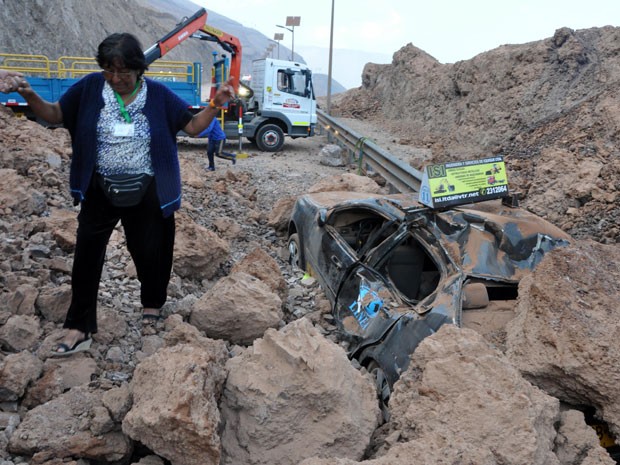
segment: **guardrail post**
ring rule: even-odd
[[[350,153],[360,151],[360,167],[363,162],[375,173],[379,174],[394,189],[398,192],[418,192],[420,187],[423,174],[406,163],[377,146],[373,141],[358,134],[321,110],[317,110],[318,123],[326,129],[329,143],[335,139],[340,146],[345,146]]]

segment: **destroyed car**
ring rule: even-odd
[[[303,195],[296,201],[288,228],[289,261],[317,279],[332,305],[333,315],[342,334],[350,343],[350,355],[374,374],[381,402],[386,405],[393,384],[407,367],[412,354],[420,342],[446,324],[462,325],[470,310],[499,311],[506,308],[506,302],[516,300],[519,280],[534,268],[549,250],[569,244],[570,236],[545,220],[518,207],[512,197],[438,209],[422,204],[415,193],[387,195],[349,192],[321,192]]]

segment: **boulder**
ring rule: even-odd
[[[51,459],[80,458],[104,462],[114,462],[128,459],[132,450],[132,443],[120,430],[120,425],[114,422],[102,402],[103,391],[85,386],[78,386],[48,402],[26,412],[18,428],[9,440],[8,451],[13,454],[33,456],[33,463],[40,463]]]
[[[0,402],[15,401],[23,396],[28,385],[35,381],[41,374],[43,367],[43,363],[34,355],[27,351],[23,351],[16,354],[10,354],[4,359],[0,373]]]
[[[46,226],[46,230],[50,231],[57,245],[64,251],[68,253],[73,252],[75,248],[77,228],[77,215],[74,210],[66,209],[52,208],[48,217],[42,218]]]
[[[507,356],[526,378],[546,392],[571,405],[593,406],[599,418],[607,422],[613,435],[620,437],[620,369],[617,362],[620,357],[620,339],[618,330],[620,291],[620,247],[583,240],[563,248],[557,249],[546,255],[533,273],[521,281],[516,316],[507,326]]]
[[[101,306],[98,310],[98,331],[94,336],[94,340],[102,344],[108,345],[115,341],[119,340],[127,334],[129,326],[125,316],[117,309]]]
[[[558,433],[555,441],[556,447],[556,454],[561,464],[574,464],[587,465],[604,464],[613,465],[618,463],[611,460],[606,450],[601,447],[594,446],[592,445],[598,443],[598,437],[595,430],[584,422],[584,414],[578,410],[569,409],[561,412],[560,423],[558,429]]]
[[[262,248],[256,247],[251,250],[243,259],[235,264],[231,270],[231,274],[237,272],[244,272],[257,278],[269,286],[269,288],[281,298],[284,298],[287,290],[287,285],[277,261],[272,257]]]
[[[18,174],[17,171],[10,169],[0,169],[0,179],[2,179],[2,184],[0,190],[0,211],[19,213],[21,215],[38,215],[44,212],[46,205],[45,196],[36,190],[31,180]]]
[[[328,340],[306,319],[300,319],[278,331],[270,329],[247,350],[227,362],[228,374],[221,409],[225,425],[222,435],[222,465],[253,464],[295,465],[305,458],[315,456],[346,457],[358,460],[362,458],[379,420],[379,412],[374,384],[371,378],[353,367],[342,349]]]
[[[36,317],[27,315],[14,315],[9,317],[5,324],[0,327],[0,345],[5,349],[12,352],[17,352],[32,349],[38,344],[42,333],[39,320]]]
[[[16,290],[6,297],[6,309],[14,314],[35,316],[35,303],[39,294],[39,289],[31,284],[25,283],[18,286]]]
[[[390,403],[392,428],[400,433],[400,442],[416,441],[414,443],[434,442],[438,453],[442,444],[455,455],[459,446],[453,449],[453,438],[476,447],[470,451],[475,453],[473,463],[488,463],[488,457],[495,456],[498,463],[509,465],[525,464],[538,465],[560,464],[554,453],[555,425],[560,419],[560,402],[528,383],[498,350],[491,348],[482,336],[472,330],[445,325],[434,335],[423,340],[412,356],[410,365],[396,384]],[[439,461],[439,456],[425,458],[430,464]]]
[[[230,250],[227,243],[210,230],[196,223],[186,214],[177,214],[175,247],[174,252],[174,262],[173,266],[175,273],[184,278],[199,279],[211,279],[219,272],[220,268],[228,257]]]
[[[288,197],[283,197],[276,201],[267,218],[267,224],[278,232],[284,234],[287,230],[293,208],[297,198],[296,196],[286,196]]]
[[[49,401],[74,387],[86,384],[90,382],[92,377],[99,373],[96,360],[92,358],[83,356],[74,356],[63,358],[48,358],[43,365],[42,373],[40,377],[34,381],[28,389],[22,403],[26,407],[30,409]]]
[[[328,144],[322,148],[319,154],[319,163],[323,165],[335,167],[342,167],[346,165],[348,161],[348,156],[347,158],[346,153],[340,146],[333,144]]]
[[[281,299],[261,280],[244,272],[236,272],[218,280],[214,286],[210,289],[193,305],[189,322],[204,332],[208,337],[218,339],[225,339],[235,344],[250,345],[256,338],[261,337],[268,328],[273,328],[278,326],[283,316]]]
[[[174,465],[218,465],[220,458],[220,438],[218,432],[220,417],[218,402],[226,376],[224,366],[229,354],[223,341],[210,341],[209,345],[185,344],[162,348],[136,366],[130,387],[134,403],[122,422],[123,431],[135,440],[139,441],[158,455],[167,459]]]
[[[36,299],[36,306],[39,311],[47,321],[51,321],[57,323],[63,323],[71,302],[72,292],[70,284],[64,284],[57,287],[44,287],[38,295]]]

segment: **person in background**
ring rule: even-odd
[[[0,92],[17,92],[25,99],[36,116],[52,124],[63,124],[71,135],[72,153],[70,172],[70,190],[75,205],[80,204],[77,234],[72,273],[72,298],[64,324],[67,331],[62,341],[52,352],[52,356],[65,356],[90,347],[92,334],[97,332],[97,297],[108,241],[119,220],[123,225],[128,249],[135,264],[140,285],[144,324],[158,320],[160,308],[165,304],[172,266],[175,231],[174,213],[181,206],[181,179],[176,137],[180,129],[192,137],[200,134],[216,117],[219,108],[235,96],[231,79],[220,87],[208,106],[194,115],[188,110],[189,105],[165,86],[144,76],[147,64],[139,41],[130,33],[114,33],[99,43],[96,60],[102,71],[86,75],[65,92],[57,102],[44,101],[32,88],[21,73],[0,70]]]
[[[223,148],[226,141],[226,135],[222,129],[218,119],[214,118],[208,127],[197,136],[200,137],[208,137],[208,143],[207,151],[208,161],[208,165],[207,169],[210,171],[215,171],[215,164],[214,159],[216,155],[219,158],[230,160],[234,165],[236,162],[236,155],[231,153],[223,152]]]

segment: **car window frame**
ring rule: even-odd
[[[383,278],[389,282],[391,286],[404,303],[413,307],[418,314],[422,314],[427,312],[430,305],[436,296],[438,291],[449,275],[449,269],[448,267],[452,265],[449,257],[438,247],[436,251],[423,236],[424,231],[419,228],[412,228],[409,224],[403,223],[396,232],[368,252],[364,257],[364,264],[375,271],[378,275],[384,276],[380,271],[382,267],[386,266],[392,252],[406,241],[409,235],[416,241],[418,245],[424,249],[424,253],[432,260],[435,267],[439,273],[439,280],[432,292],[418,300],[407,297],[387,275]],[[431,234],[426,230],[426,234]]]
[[[360,251],[355,250],[338,230],[338,228],[333,224],[342,216],[348,213],[363,216],[360,212],[366,212],[367,218],[360,218],[359,222],[364,219],[371,219],[371,215],[382,220],[384,222],[390,222],[394,223],[403,219],[395,217],[384,210],[371,205],[353,205],[349,204],[336,207],[328,211],[323,223],[323,227],[331,227],[334,232],[334,236],[339,235],[359,259],[364,255],[358,252],[369,249],[367,242],[358,250]]]
[[[348,273],[349,269],[360,261],[356,252],[344,238],[337,231],[331,224],[326,223],[322,227],[324,233],[319,244],[320,250],[324,254],[322,262],[319,256],[319,273],[323,272],[322,275],[323,286],[327,288],[333,295],[335,300],[340,288],[345,275]],[[338,271],[334,271],[339,268],[333,263],[332,254],[330,253],[336,249],[342,251],[341,256],[335,258],[341,258],[342,268]]]

